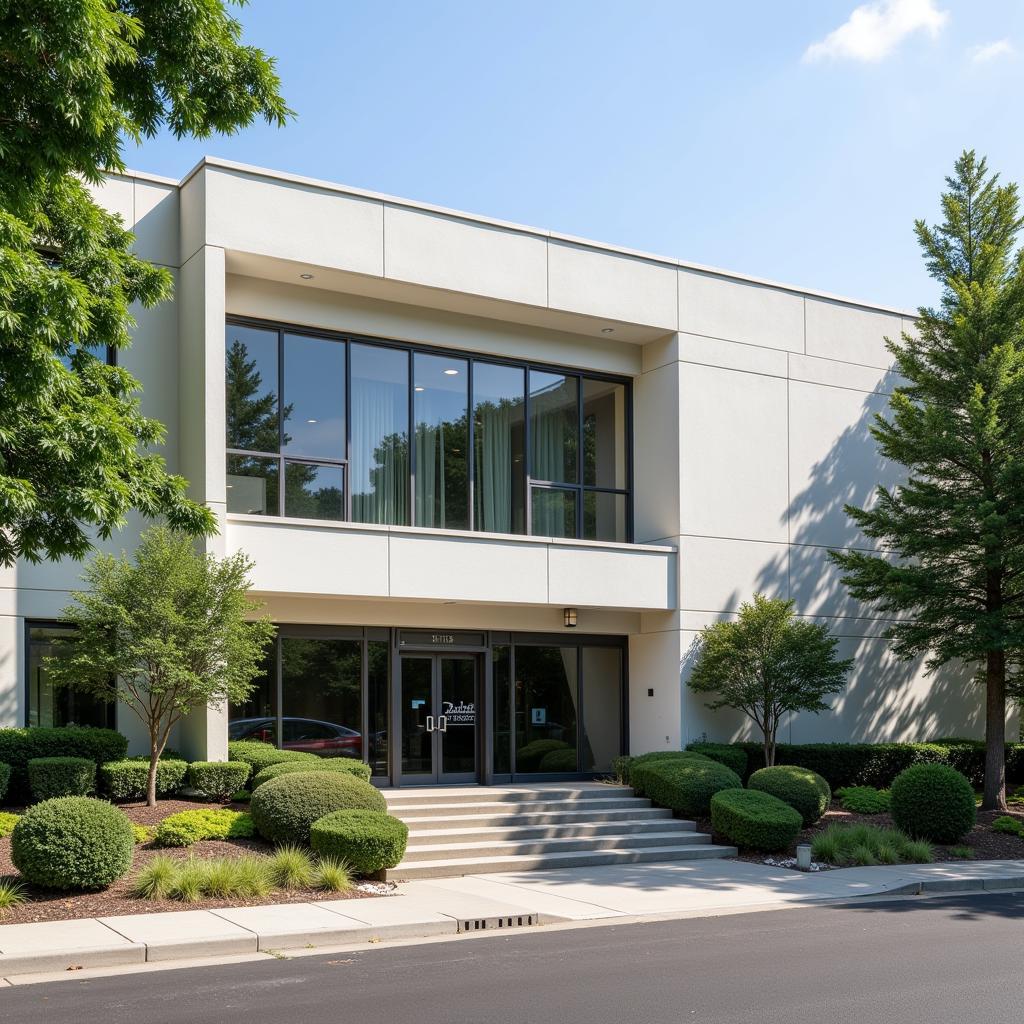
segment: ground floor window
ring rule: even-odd
[[[323,757],[348,757],[367,761],[376,779],[404,784],[456,783],[610,771],[613,758],[625,751],[625,639],[402,629],[281,625],[249,700],[229,708],[229,738],[257,740]]]
[[[62,623],[29,623],[26,628],[26,655],[27,705],[26,724],[30,726],[59,727],[72,725],[114,728],[115,708],[113,704],[67,687],[54,688],[47,667],[47,658],[60,656],[60,639],[75,636],[74,628]]]

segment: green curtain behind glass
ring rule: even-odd
[[[363,380],[352,391],[352,451],[353,521],[368,523],[404,525],[409,523],[409,459],[405,389],[387,383]]]

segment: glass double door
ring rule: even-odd
[[[478,737],[477,726],[478,686],[477,659],[471,655],[402,655],[401,660],[401,784],[457,783],[478,781]]]

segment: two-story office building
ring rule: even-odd
[[[909,314],[295,176],[206,159],[179,183],[142,174],[111,177],[97,195],[135,231],[139,253],[172,269],[176,299],[139,315],[135,346],[119,358],[144,383],[143,408],[168,426],[167,462],[219,516],[215,553],[243,550],[254,560],[253,587],[280,630],[272,655],[248,705],[194,715],[173,742],[192,756],[224,757],[228,736],[263,738],[289,747],[365,758],[381,783],[493,781],[607,771],[615,755],[741,734],[741,719],[708,710],[684,685],[697,632],[758,591],[795,598],[798,613],[828,622],[857,664],[830,714],[798,717],[784,728],[784,739],[915,739],[978,732],[980,703],[962,675],[925,679],[921,665],[896,662],[881,634],[886,624],[847,597],[826,555],[830,548],[864,544],[842,511],[891,478],[867,431],[892,385],[884,339],[914,328]],[[49,688],[44,661],[79,566],[20,565],[0,578],[0,725],[111,722],[137,736],[128,715]],[[107,547],[130,549],[138,523]]]

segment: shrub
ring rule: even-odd
[[[96,764],[88,759],[76,757],[44,757],[31,759],[27,766],[29,786],[33,801],[38,802],[58,797],[71,796],[89,796],[95,791],[96,773]]]
[[[634,786],[655,803],[691,817],[706,816],[713,796],[723,790],[741,787],[740,779],[732,770],[717,762],[694,755],[687,759],[654,760],[634,765],[631,771]]]
[[[571,748],[551,751],[543,756],[537,769],[541,772],[577,772],[577,752],[575,748]]]
[[[539,770],[540,763],[544,756],[554,751],[570,749],[570,744],[560,740],[548,739],[540,739],[528,743],[516,750],[516,771],[524,773],[535,772]]]
[[[864,814],[875,814],[887,812],[891,809],[891,798],[888,790],[879,790],[869,786],[853,786],[842,788],[836,791],[835,795],[845,810],[855,813]]]
[[[926,863],[932,861],[932,850],[927,842],[915,841],[897,829],[865,824],[849,825],[833,824],[812,838],[812,857],[816,860],[839,866],[867,866],[875,864],[908,863]]]
[[[154,838],[154,830],[148,826],[140,825],[132,823],[132,830],[135,843],[139,845],[149,842]]]
[[[287,762],[270,765],[254,775],[251,784],[251,790],[254,791],[268,781],[281,775],[297,772],[336,772],[348,774],[369,782],[371,772],[368,765],[350,758],[334,758],[330,759],[317,759],[316,765],[303,762]]]
[[[825,779],[811,770],[786,764],[756,770],[748,780],[748,788],[768,793],[782,800],[800,813],[804,827],[812,825],[820,819],[831,802],[831,791]]]
[[[611,764],[612,773],[618,781],[627,786],[630,781],[630,770],[633,759],[630,755],[621,755],[612,759]]]
[[[758,790],[726,789],[713,795],[709,803],[713,829],[740,847],[773,852],[788,847],[799,833],[802,823],[800,813],[788,804],[766,792]]]
[[[747,753],[741,748],[730,744],[702,742],[688,744],[686,750],[697,753],[724,764],[742,778],[746,777],[749,771]]]
[[[28,761],[35,758],[58,756],[72,756],[86,758],[98,765],[106,761],[124,758],[127,752],[127,739],[112,729],[69,726],[57,728],[41,727],[17,728],[0,728],[0,761],[10,766],[11,774],[8,797],[12,803],[27,799],[29,794],[27,768]]]
[[[205,797],[225,800],[247,781],[250,769],[248,765],[239,761],[226,762],[194,762],[189,765],[187,771],[187,782],[189,787]]]
[[[281,750],[271,745],[254,741],[229,741],[228,746],[228,761],[238,761],[248,764],[250,768],[250,776],[254,776],[260,771],[270,765],[288,762],[300,762],[315,763],[322,760],[315,755],[308,752]]]
[[[12,770],[10,765],[0,762],[0,804],[2,804],[8,789],[11,777]]]
[[[265,838],[273,842],[309,842],[310,828],[315,821],[334,811],[356,809],[386,811],[386,802],[380,792],[367,782],[345,773],[312,771],[285,774],[262,785],[253,793],[250,808],[257,831]]]
[[[629,782],[638,796],[646,796],[642,789],[644,776],[642,771],[637,775],[637,769],[658,762],[668,761],[677,763],[706,762],[712,760],[697,752],[669,750],[667,751],[654,751],[633,757],[629,770]]]
[[[314,822],[309,832],[311,845],[319,854],[344,860],[357,874],[370,875],[397,865],[404,857],[409,830],[404,822],[385,813],[366,810],[344,810],[331,813]]]
[[[991,826],[994,831],[1006,834],[1017,835],[1024,838],[1024,822],[1008,815],[1004,815],[994,819]]]
[[[100,782],[103,792],[113,800],[128,801],[146,799],[149,764],[148,758],[131,758],[101,764],[99,771]],[[176,760],[159,760],[157,767],[157,796],[172,795],[181,789],[184,783],[188,768],[187,762]]]
[[[3,838],[11,834],[21,815],[10,812],[6,812],[0,811],[0,838]]]
[[[894,779],[891,789],[891,811],[896,826],[914,837],[940,843],[954,843],[973,828],[976,820],[976,807],[973,789],[966,777],[948,766],[939,764],[919,764],[905,770]]]
[[[30,808],[19,820],[12,833],[11,852],[13,862],[26,880],[45,888],[64,890],[92,890],[104,888],[124,874],[132,864],[134,840],[131,824],[125,815],[109,803],[86,797],[64,797],[45,801]]]
[[[210,809],[203,808],[175,813],[162,820],[156,828],[154,839],[157,846],[189,846],[196,842],[204,840],[252,837],[256,831],[249,813],[224,808]]]

